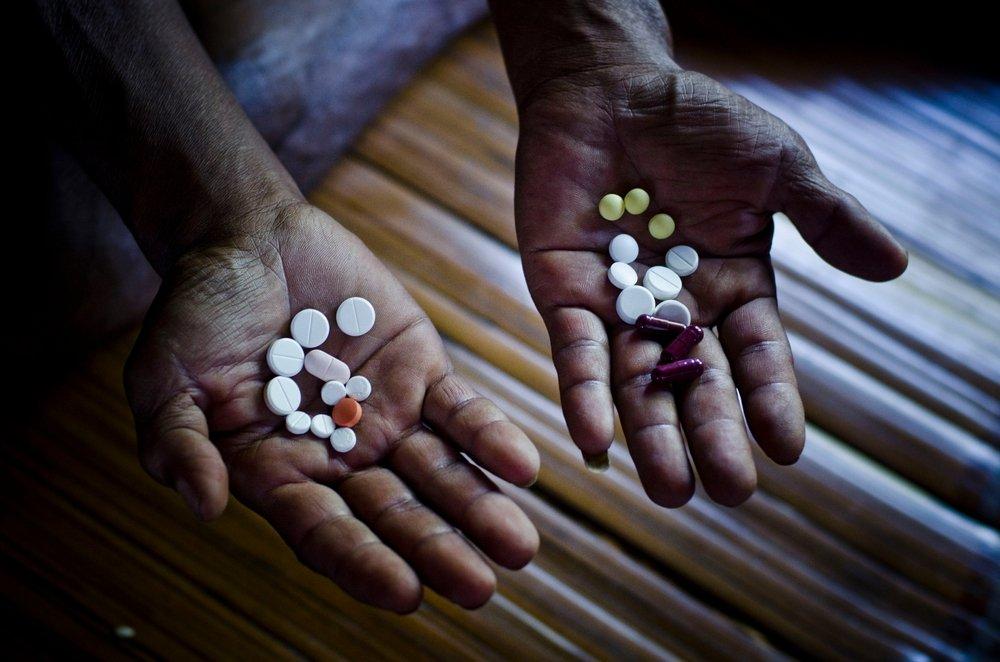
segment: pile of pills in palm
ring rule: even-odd
[[[703,337],[703,331],[699,327],[691,325],[691,313],[685,305],[676,299],[682,289],[682,278],[692,275],[699,266],[699,256],[695,249],[687,245],[674,246],[666,252],[663,265],[655,265],[647,268],[640,286],[637,270],[632,266],[639,257],[639,245],[635,237],[623,232],[612,239],[609,246],[609,252],[612,262],[607,272],[608,280],[621,291],[616,299],[616,312],[622,321],[633,325],[661,340],[670,342],[652,374],[653,380],[658,382],[675,383],[695,379],[705,368],[699,359],[688,359],[687,355]],[[633,188],[623,197],[613,193],[605,195],[598,203],[598,212],[606,221],[618,221],[626,212],[632,215],[642,215],[650,206],[650,195],[641,188]],[[674,219],[666,213],[657,213],[648,219],[647,228],[651,236],[659,241],[672,235],[676,227]]]
[[[275,415],[284,416],[287,430],[296,435],[310,432],[317,437],[330,440],[331,446],[338,452],[348,452],[355,446],[357,439],[353,428],[362,418],[361,403],[371,395],[372,387],[368,379],[359,375],[352,375],[346,363],[318,348],[329,336],[331,328],[328,318],[317,309],[305,309],[295,314],[290,325],[290,338],[280,338],[272,342],[267,351],[266,360],[268,367],[276,376],[267,382],[264,391],[265,404]],[[375,311],[371,303],[361,297],[352,297],[341,303],[335,314],[335,321],[340,331],[349,336],[355,337],[363,335],[373,328],[375,320]],[[292,378],[304,370],[324,383],[320,391],[321,401],[331,408],[330,413],[309,414],[299,410],[302,398],[299,386]]]

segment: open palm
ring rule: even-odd
[[[206,520],[222,513],[230,486],[235,496],[266,518],[307,565],[328,576],[357,599],[402,613],[418,607],[423,583],[466,608],[481,605],[494,591],[495,575],[470,541],[500,565],[516,568],[528,562],[538,547],[537,534],[525,516],[462,452],[497,476],[522,485],[535,480],[539,456],[525,436],[492,403],[476,395],[452,370],[439,337],[428,319],[381,263],[353,236],[315,208],[299,205],[283,210],[264,240],[247,236],[200,248],[181,258],[164,285],[129,361],[125,381],[138,426],[143,464],[154,477],[179,490],[195,511]],[[287,434],[283,419],[268,412],[261,394],[271,376],[263,360],[268,344],[287,334],[291,315],[310,306],[331,315],[340,301],[352,296],[367,297],[379,314],[373,331],[353,339],[333,329],[323,348],[372,381],[373,390],[357,428],[358,445],[346,454],[335,453],[327,440]],[[313,414],[329,411],[319,398],[319,382],[304,372],[296,378],[304,395],[300,409]]]
[[[705,76],[690,72],[620,67],[587,73],[581,84],[570,78],[545,81],[521,106],[521,130],[517,159],[516,213],[519,244],[529,287],[549,330],[568,430],[586,457],[599,456],[611,443],[616,405],[629,447],[646,492],[655,502],[669,507],[685,503],[696,486],[685,443],[708,494],[721,504],[736,505],[751,495],[757,481],[746,427],[768,456],[778,463],[794,463],[804,444],[804,414],[792,367],[792,355],[779,317],[770,254],[774,211],[785,211],[820,255],[837,268],[872,281],[894,278],[906,268],[906,253],[854,199],[825,180],[803,140],[779,120]],[[614,305],[618,291],[607,279],[609,240],[624,231],[639,239],[639,265],[660,265],[668,248],[682,243],[695,247],[702,257],[699,269],[684,280],[680,300],[691,308],[694,324],[717,328],[718,336],[708,333],[693,354],[707,365],[704,374],[690,385],[672,390],[650,383],[649,372],[657,363],[661,347],[618,319]],[[609,223],[596,214],[597,201],[607,192],[623,193],[635,186],[646,188],[652,199],[648,212]],[[662,211],[676,219],[676,232],[665,240],[655,240],[646,229],[647,218]]]

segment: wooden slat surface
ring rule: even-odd
[[[544,461],[540,481],[529,491],[503,486],[539,526],[543,544],[537,560],[522,572],[500,571],[500,594],[481,610],[467,613],[432,594],[415,615],[400,618],[357,605],[325,580],[301,567],[264,522],[235,503],[216,524],[197,525],[172,495],[146,479],[134,458],[134,438],[119,378],[131,337],[113,341],[58,384],[4,446],[2,584],[7,620],[17,626],[14,651],[117,657],[476,659],[625,658],[852,658],[989,656],[1000,651],[996,614],[1000,576],[1000,480],[998,250],[998,88],[977,80],[924,81],[904,69],[892,85],[864,77],[798,78],[793,70],[762,78],[768,62],[734,63],[695,51],[695,64],[789,120],[809,140],[830,177],[851,189],[912,247],[911,270],[897,283],[874,286],[832,272],[779,220],[774,246],[783,315],[789,328],[809,419],[807,452],[794,468],[776,467],[758,457],[761,491],[738,510],[716,507],[700,492],[687,507],[669,512],[648,502],[620,441],[612,448],[610,472],[588,474],[565,431],[546,335],[523,282],[512,224],[512,177],[517,123],[494,37],[481,27],[463,38],[391,103],[311,197],[382,256],[442,331],[457,369],[506,410],[538,444]],[[114,634],[119,624],[135,628],[131,638]]]

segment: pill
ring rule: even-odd
[[[327,405],[332,407],[334,405],[347,395],[347,390],[344,383],[337,381],[328,381],[321,389],[320,395],[323,402]]]
[[[307,353],[304,360],[304,365],[307,372],[325,382],[334,381],[346,383],[350,376],[350,369],[346,364],[323,350],[315,349]]]
[[[346,384],[346,394],[350,397],[359,402],[366,400],[370,396],[372,389],[371,385],[368,379],[359,375],[351,377]]]
[[[295,341],[305,348],[317,347],[325,341],[329,335],[330,325],[325,315],[316,309],[304,309],[295,315],[291,322],[291,334]]]
[[[622,197],[616,194],[606,194],[599,202],[598,209],[599,213],[605,220],[616,221],[621,218],[624,213],[624,201]]]
[[[370,302],[360,297],[351,297],[342,302],[336,311],[336,322],[342,332],[350,336],[362,336],[373,328],[376,316],[374,308]]]
[[[330,415],[323,414],[318,414],[312,417],[310,425],[310,431],[316,436],[320,438],[329,438],[335,430],[334,422]]]
[[[360,404],[356,401],[349,397],[345,397],[338,402],[333,408],[333,418],[337,425],[343,427],[352,427],[362,418],[362,409]]]
[[[335,451],[342,453],[352,450],[356,444],[357,439],[355,431],[348,427],[340,427],[333,432],[330,438],[331,445]]]
[[[660,319],[678,323],[687,326],[691,324],[691,314],[688,308],[682,302],[675,300],[668,300],[658,304],[653,312],[653,316]]]
[[[269,409],[276,415],[285,416],[297,410],[301,402],[301,393],[296,383],[288,377],[279,376],[271,379],[265,387],[265,402]]]
[[[299,373],[303,366],[303,358],[304,354],[301,344],[290,338],[280,338],[272,342],[267,351],[266,360],[269,368],[275,375],[290,377]]]
[[[616,312],[623,321],[629,324],[634,324],[640,315],[653,313],[656,303],[652,293],[642,286],[635,285],[626,288],[619,293],[616,302]]]
[[[635,285],[638,280],[638,276],[634,268],[629,264],[622,262],[614,262],[608,270],[608,277],[611,283],[617,288],[622,289]]]
[[[683,245],[671,248],[666,255],[665,261],[667,266],[674,271],[680,276],[687,276],[693,273],[697,269],[699,262],[699,257],[697,252],[690,246]]]
[[[679,276],[669,268],[660,266],[654,266],[647,270],[643,280],[643,286],[651,292],[657,300],[663,300],[674,299],[679,293],[681,289],[681,281]]]
[[[677,383],[690,381],[702,375],[704,371],[704,364],[700,359],[692,358],[688,358],[669,363],[657,365],[653,370],[651,374],[652,380],[659,383]]]
[[[625,234],[619,234],[611,240],[609,247],[609,253],[614,262],[632,263],[637,259],[639,252],[639,247],[637,242],[631,235]]]
[[[679,323],[658,318],[652,315],[641,315],[637,318],[636,327],[640,330],[660,339],[673,339],[688,327]]]
[[[641,214],[647,210],[650,202],[650,196],[646,191],[640,188],[632,188],[626,195],[624,199],[624,206],[626,211],[631,214],[636,215]]]
[[[659,213],[650,218],[648,225],[648,231],[655,239],[664,239],[672,235],[675,229],[675,223],[672,217],[667,214]]]
[[[699,326],[693,325],[689,325],[675,338],[665,347],[661,355],[660,363],[667,363],[676,361],[687,358],[696,345],[701,342],[704,337],[704,332]]]
[[[294,411],[286,416],[285,421],[286,429],[293,434],[304,434],[310,430],[311,421],[311,417],[303,411]]]

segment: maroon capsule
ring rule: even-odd
[[[704,336],[704,332],[701,327],[694,325],[689,325],[671,342],[665,347],[661,355],[660,363],[667,363],[679,360],[688,357],[691,352],[696,345],[701,342]]]
[[[685,330],[685,326],[681,324],[674,322],[657,318],[651,315],[645,314],[639,316],[636,320],[636,328],[650,336],[665,340],[673,338]]]
[[[658,365],[653,369],[651,375],[654,382],[663,383],[677,383],[690,381],[700,376],[704,371],[704,365],[702,361],[696,358],[689,358]]]

